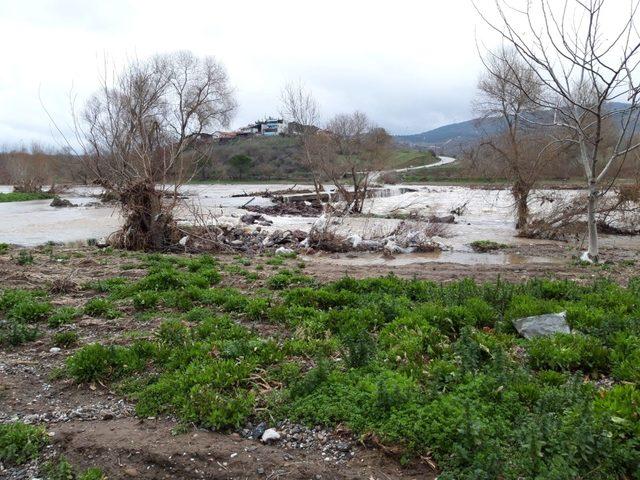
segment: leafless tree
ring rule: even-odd
[[[318,104],[311,91],[306,88],[301,82],[292,82],[285,85],[281,93],[281,114],[289,123],[289,129],[299,137],[302,163],[308,170],[312,177],[314,188],[318,202],[321,203],[321,195],[322,191],[321,174],[317,166],[318,153],[317,148],[321,145],[315,137],[318,133],[318,126],[320,119],[320,113]]]
[[[520,229],[526,225],[529,212],[529,200],[530,194],[541,174],[549,150],[540,144],[545,141],[539,137],[542,129],[531,122],[535,117],[538,103],[543,94],[542,86],[532,68],[520,59],[516,51],[504,48],[494,52],[489,52],[484,61],[486,72],[481,78],[478,84],[479,96],[475,106],[484,119],[496,122],[501,127],[498,133],[488,133],[481,143],[482,148],[500,167],[500,174],[505,176],[512,184],[511,190],[514,197],[517,217],[516,228]]]
[[[484,20],[535,74],[538,81],[549,94],[539,98],[528,94],[528,83],[516,75],[512,81],[512,86],[528,96],[539,108],[552,112],[552,119],[541,124],[555,129],[553,142],[575,144],[580,163],[583,167],[588,189],[588,257],[597,262],[599,255],[596,215],[598,200],[607,192],[607,176],[640,145],[635,141],[638,118],[640,85],[636,68],[640,60],[640,37],[635,22],[639,1],[624,2],[629,7],[625,14],[620,11],[621,1],[591,0],[523,0],[518,4],[510,0],[494,0],[490,9],[484,1],[481,9],[477,3],[476,8]],[[610,145],[603,134],[610,127],[615,127],[613,140]],[[610,28],[617,19],[617,27],[604,32],[604,23]]]
[[[360,213],[368,191],[372,173],[380,171],[388,164],[390,154],[391,136],[382,128],[375,126],[363,112],[356,112],[349,114],[338,114],[328,122],[326,129],[329,133],[324,137],[330,146],[318,166],[325,177],[333,183],[341,197],[346,201],[348,211]]]
[[[159,55],[143,61],[134,61],[121,71],[109,78],[106,74],[99,89],[88,101],[82,114],[77,120],[77,134],[88,166],[99,185],[118,194],[125,222],[116,243],[130,249],[159,250],[176,241],[177,231],[173,214],[179,198],[178,189],[188,178],[191,166],[197,162],[200,134],[208,129],[227,124],[236,106],[225,69],[212,57],[199,58],[185,51],[171,54]]]

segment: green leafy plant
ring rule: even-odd
[[[85,305],[83,310],[85,314],[94,317],[103,317],[111,319],[119,317],[120,315],[119,311],[115,307],[112,301],[105,298],[95,297],[88,301]]]
[[[81,311],[73,307],[60,307],[55,309],[48,319],[48,326],[54,328],[63,325],[72,323],[76,319],[81,315]]]
[[[37,457],[42,449],[47,443],[47,434],[43,428],[25,424],[21,422],[10,422],[12,423],[0,424],[0,461],[9,465],[20,465]]]
[[[33,256],[29,251],[25,250],[20,250],[18,253],[17,259],[16,260],[19,265],[23,266],[27,265],[31,265],[35,262]]]
[[[56,332],[52,337],[52,342],[54,346],[61,348],[68,348],[73,346],[77,344],[79,337],[76,331],[67,331],[65,332]]]

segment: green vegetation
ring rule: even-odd
[[[1,290],[0,297],[0,319],[4,320],[0,322],[0,345],[18,345],[36,338],[38,333],[36,324],[47,319],[52,309],[51,304],[47,301],[43,300],[44,294],[38,291],[30,291],[18,289]]]
[[[13,423],[0,424],[0,463],[4,463],[8,465],[20,465],[37,457],[42,449],[46,444],[48,438],[43,428],[25,424],[20,422],[11,422]]]
[[[79,337],[77,333],[78,332],[70,331],[64,332],[56,332],[52,337],[52,342],[54,346],[61,348],[68,348],[73,346],[77,344]]]
[[[64,456],[61,456],[53,460],[46,462],[43,466],[42,470],[45,475],[46,480],[105,480],[106,478],[101,469],[97,468],[90,468],[81,473],[77,474],[74,468]]]
[[[48,321],[48,326],[52,328],[58,327],[62,325],[73,323],[74,320],[80,316],[82,312],[77,309],[73,307],[59,307],[49,316]]]
[[[0,254],[3,254],[8,252],[10,247],[9,244],[5,243],[0,243]]]
[[[211,156],[202,161],[197,176],[194,180],[199,183],[204,182],[259,180],[263,181],[290,180],[306,180],[310,179],[308,170],[299,161],[299,142],[296,137],[288,136],[276,136],[270,137],[257,136],[248,138],[239,138],[223,144],[213,146]],[[387,162],[389,169],[403,168],[431,164],[437,160],[431,151],[421,151],[404,148],[392,150]]]
[[[442,479],[537,478],[541,479],[632,478],[640,467],[640,279],[631,280],[626,288],[601,279],[588,286],[566,281],[533,280],[524,284],[494,283],[478,284],[470,280],[444,284],[391,277],[357,280],[347,278],[323,286],[293,270],[282,270],[267,280],[268,290],[256,290],[247,295],[233,288],[214,287],[220,278],[214,258],[179,259],[157,255],[146,257],[149,274],[135,282],[109,285],[109,300],[132,301],[148,309],[163,308],[158,313],[166,318],[151,339],[132,339],[129,345],[88,344],[67,360],[67,374],[79,382],[112,382],[133,399],[140,417],[174,414],[185,422],[216,429],[239,428],[251,418],[273,420],[288,418],[311,425],[344,426],[361,435],[371,435],[402,452],[403,459],[429,454],[442,470]],[[514,318],[564,310],[575,335],[559,335],[527,341],[516,335],[511,322]],[[261,335],[246,325],[246,321],[270,324],[271,336]],[[141,292],[155,292],[151,302],[141,301]]]
[[[470,245],[475,252],[483,253],[508,248],[508,245],[489,240],[478,240],[470,243]]]
[[[89,300],[85,305],[83,310],[85,314],[94,317],[104,317],[110,319],[118,318],[120,314],[111,300],[104,298],[96,297]]]
[[[38,200],[49,199],[53,198],[53,195],[47,193],[41,192],[31,193],[13,192],[8,193],[0,193],[0,203],[15,202]]]
[[[439,161],[431,151],[421,151],[409,149],[403,149],[401,150],[394,150],[389,161],[389,168],[399,169],[400,168],[406,168],[432,164]]]
[[[25,250],[20,250],[17,257],[17,263],[22,266],[27,265],[32,265],[34,260],[32,255],[29,251]]]

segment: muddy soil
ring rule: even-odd
[[[387,256],[378,253],[370,254],[338,254],[320,253],[303,257],[306,262],[305,274],[328,281],[337,280],[345,276],[360,278],[389,275],[446,282],[467,278],[472,278],[478,281],[494,281],[499,278],[506,281],[519,282],[538,277],[582,281],[590,281],[595,278],[608,277],[624,285],[629,278],[640,274],[640,245],[636,248],[625,248],[609,246],[601,248],[601,264],[597,265],[582,264],[579,260],[581,250],[572,245],[559,242],[539,242],[535,244],[512,246],[496,252],[489,252],[480,254],[472,253],[466,254],[473,264],[438,261],[436,255],[418,254]]]

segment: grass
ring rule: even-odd
[[[293,270],[281,270],[265,281],[268,289],[241,290],[219,287],[218,263],[210,257],[181,258],[149,255],[144,261],[149,274],[134,282],[101,283],[110,301],[128,302],[166,318],[150,338],[131,338],[127,345],[89,344],[67,359],[66,373],[78,383],[109,382],[136,402],[136,412],[142,417],[173,414],[184,422],[218,430],[241,428],[250,420],[273,421],[286,418],[311,425],[340,426],[394,448],[404,460],[428,454],[440,467],[443,479],[540,478],[632,478],[640,467],[640,322],[640,279],[631,279],[627,288],[601,279],[587,286],[568,281],[532,280],[523,284],[458,281],[446,284],[389,277],[360,280],[347,278],[324,285]],[[565,310],[574,335],[560,335],[528,341],[518,337],[512,325],[513,318]],[[270,328],[253,330],[254,321]]]
[[[17,202],[37,200],[49,199],[53,198],[53,195],[46,193],[42,192],[32,193],[10,192],[11,193],[0,193],[0,203]]]

